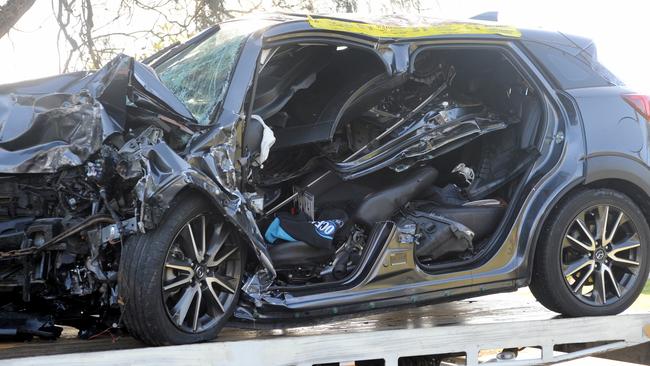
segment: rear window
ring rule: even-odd
[[[525,45],[534,56],[541,62],[543,67],[549,72],[562,89],[570,89],[594,87],[617,85],[621,84],[619,80],[597,61],[592,55],[596,55],[594,50],[592,54],[585,50],[581,51],[577,56],[564,51],[551,45],[539,42],[523,41]]]

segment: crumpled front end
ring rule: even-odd
[[[130,67],[131,59],[123,58],[115,60],[95,74],[75,80],[61,80],[67,83],[58,90],[42,91],[36,86],[18,84],[0,87],[0,172],[13,174],[26,173],[53,173],[67,167],[79,166],[100,149],[104,140],[109,136],[123,131],[124,123],[124,106],[113,106],[105,93],[116,93],[107,88],[123,81],[124,74]],[[107,85],[104,79],[108,76],[113,77]]]
[[[209,197],[225,218],[235,225],[256,247],[256,255],[274,273],[260,233],[244,196],[239,190],[235,154],[240,126],[236,124],[211,129],[210,135],[214,142],[209,148],[188,153],[191,140],[205,134],[209,127],[198,125],[190,112],[163,84],[152,69],[121,54],[97,72],[69,74],[46,79],[0,86],[0,283],[4,292],[0,306],[5,311],[27,310],[36,314],[52,314],[60,318],[74,318],[76,322],[97,323],[91,314],[102,314],[99,323],[109,324],[118,323],[120,302],[117,281],[122,246],[127,237],[155,229],[170,204],[181,191],[192,189]]]

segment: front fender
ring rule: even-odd
[[[271,276],[275,278],[275,271],[261,233],[258,228],[252,213],[246,206],[244,196],[237,190],[227,191],[221,187],[212,179],[182,158],[163,141],[146,148],[141,154],[146,167],[146,174],[136,186],[137,195],[142,204],[138,217],[139,227],[145,230],[154,228],[166,210],[171,209],[172,201],[182,192],[188,189],[192,189],[200,192],[211,199],[215,207],[223,216],[227,220],[234,225],[247,240],[261,263]]]

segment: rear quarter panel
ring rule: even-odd
[[[612,86],[566,90],[575,100],[579,108],[583,123],[586,142],[586,183],[607,179],[622,179],[633,183],[650,195],[650,170],[648,166],[648,122],[640,115],[623,99],[621,95],[632,92],[624,87]]]
[[[633,108],[620,96],[631,91],[627,89],[613,86],[568,90],[567,92],[574,97],[579,107],[584,124],[586,138],[587,156],[598,154],[629,155],[630,158],[648,161],[648,148],[647,124],[644,118],[637,114]]]

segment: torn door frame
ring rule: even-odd
[[[253,208],[240,189],[242,185],[242,172],[250,161],[242,156],[242,137],[248,121],[252,116],[250,110],[245,111],[247,97],[253,97],[254,88],[259,69],[263,66],[260,62],[265,44],[265,32],[275,26],[271,26],[253,33],[248,37],[242,49],[220,112],[212,127],[201,134],[195,135],[188,143],[182,158],[163,142],[148,148],[142,154],[148,165],[147,174],[139,184],[138,195],[143,203],[141,213],[146,216],[150,211],[153,220],[170,207],[171,202],[185,189],[193,189],[203,193],[210,197],[217,208],[248,240],[257,257],[266,271],[264,285],[269,285],[276,275],[264,240],[253,214]],[[381,46],[378,40],[365,48],[375,52],[385,65],[388,74],[400,74],[408,71],[409,59],[408,47],[391,45]],[[169,173],[164,176],[152,175],[152,171],[162,171],[154,165],[164,163]],[[341,36],[334,33],[325,38],[335,42],[341,40]],[[242,62],[242,60],[255,60],[255,62]]]
[[[227,192],[226,196],[237,198],[217,205],[222,208],[239,209],[226,214],[232,221],[249,239],[256,254],[264,268],[249,279],[243,288],[246,293],[254,298],[259,298],[272,283],[276,276],[266,245],[247,201],[238,188],[242,186],[241,177],[235,170],[238,162],[242,162],[242,136],[249,118],[252,118],[252,104],[247,111],[243,111],[247,97],[253,100],[258,76],[272,52],[264,55],[263,50],[269,50],[282,44],[317,38],[324,41],[362,47],[375,54],[384,66],[388,77],[398,77],[407,73],[410,65],[411,42],[384,44],[378,39],[371,42],[364,40],[362,35],[350,37],[335,33],[319,34],[316,38],[312,34],[297,34],[277,42],[269,38],[267,33],[287,26],[287,23],[281,23],[252,34],[247,41],[240,56],[240,60],[246,58],[255,59],[256,63],[239,62],[231,81],[231,87],[227,92],[222,111],[213,129],[188,144],[189,162],[199,160],[210,165],[209,170],[214,179]],[[336,124],[331,129],[329,139],[334,135]],[[286,32],[298,23],[289,23]],[[211,195],[219,195],[216,189]],[[310,33],[316,30],[309,29]]]

